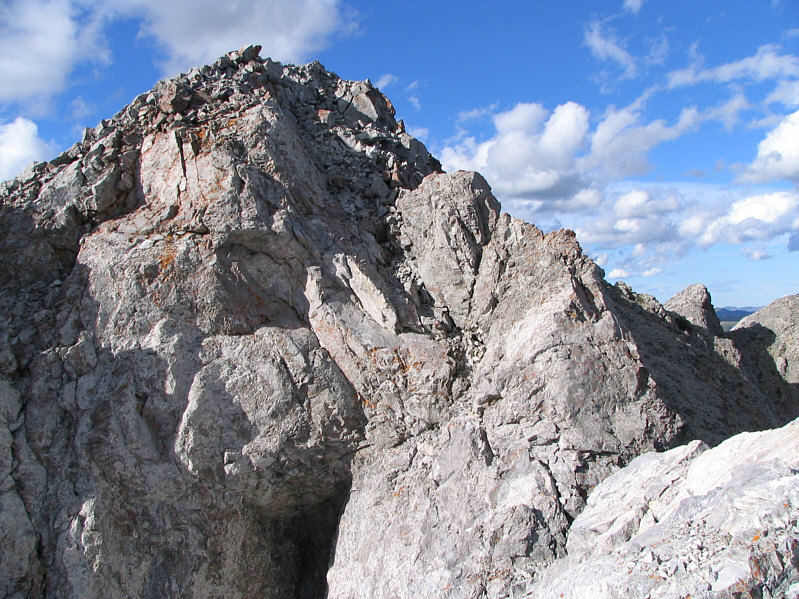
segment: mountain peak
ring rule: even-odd
[[[0,186],[0,430],[4,536],[15,548],[0,563],[5,595],[60,597],[287,597],[506,596],[526,590],[541,570],[566,552],[569,529],[598,483],[641,453],[697,438],[714,445],[741,431],[775,427],[797,416],[796,387],[773,364],[789,354],[762,346],[765,338],[707,335],[709,297],[697,287],[666,307],[623,286],[610,287],[569,230],[548,233],[503,213],[486,180],[476,172],[443,173],[437,160],[397,122],[390,101],[369,83],[342,80],[318,64],[280,65],[248,47],[155,86],[63,154]],[[773,339],[791,339],[789,326],[773,332]]]

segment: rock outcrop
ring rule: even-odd
[[[799,419],[781,429],[759,433],[742,433],[709,450],[699,440],[660,454],[649,453],[636,458],[625,468],[603,481],[593,492],[584,511],[572,523],[567,544],[568,556],[547,568],[527,597],[605,598],[650,597],[799,597]]]
[[[792,295],[776,300],[769,305],[742,319],[731,331],[730,336],[745,358],[742,368],[748,372],[751,379],[757,380],[762,389],[771,396],[782,411],[789,410],[799,402],[799,318],[799,295]]]
[[[667,310],[675,313],[687,320],[680,323],[685,329],[691,326],[709,336],[718,336],[723,334],[723,329],[712,305],[710,294],[705,286],[701,284],[694,284],[679,292],[663,306]]]
[[[391,103],[369,82],[343,81],[320,65],[286,66],[261,57],[253,46],[156,86],[50,163],[38,164],[0,189],[0,539],[9,550],[0,557],[3,596],[14,597],[505,597],[527,593],[547,565],[567,554],[570,529],[594,487],[636,456],[695,438],[713,445],[741,431],[778,427],[799,415],[793,371],[796,319],[770,333],[768,347],[716,331],[707,293],[687,292],[665,307],[621,284],[611,288],[568,230],[547,233],[503,213],[484,178],[473,172],[442,173],[438,162],[396,121]]]

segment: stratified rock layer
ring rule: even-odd
[[[0,557],[1,591],[8,597],[390,597],[502,597],[527,591],[541,569],[566,553],[569,524],[582,512],[589,490],[636,455],[695,437],[714,444],[740,431],[779,426],[797,415],[794,385],[763,344],[740,345],[715,330],[707,293],[686,292],[670,309],[621,285],[611,288],[568,230],[546,233],[502,213],[485,180],[473,172],[441,173],[439,163],[395,121],[391,103],[368,82],[343,81],[316,63],[295,68],[259,58],[257,48],[248,48],[155,87],[52,162],[38,165],[0,188],[0,542],[12,549]],[[790,327],[773,332],[774,340],[794,338]]]

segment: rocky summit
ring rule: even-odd
[[[257,598],[752,597],[799,597],[799,367],[799,296],[780,300],[723,333],[706,288],[693,285],[663,305],[621,283],[611,287],[569,230],[547,233],[502,212],[485,179],[473,172],[443,173],[439,162],[396,121],[391,102],[369,82],[344,81],[318,64],[280,65],[250,46],[157,86],[90,131],[69,151],[0,185],[0,596],[15,598]]]

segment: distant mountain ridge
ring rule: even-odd
[[[721,322],[736,322],[760,309],[762,307],[748,306],[744,307],[730,306],[726,306],[721,308],[716,309],[716,314]]]

